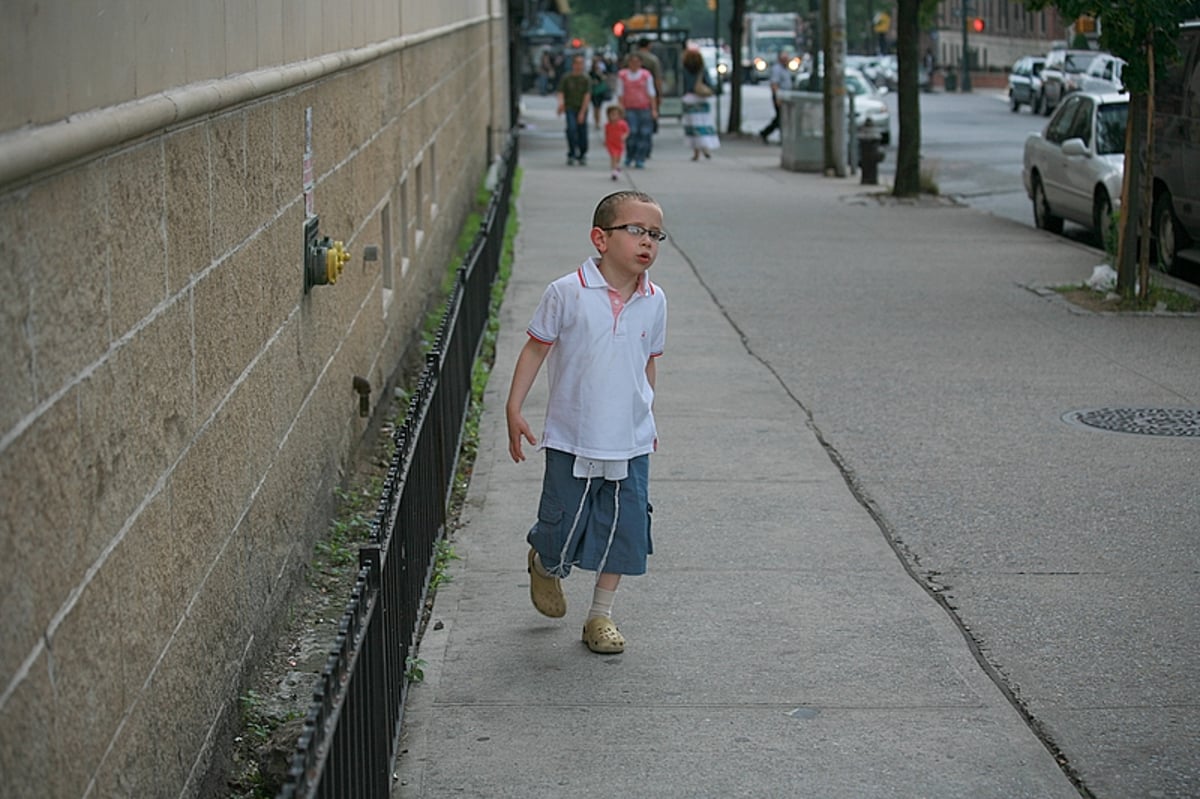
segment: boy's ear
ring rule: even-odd
[[[605,254],[607,247],[607,241],[605,232],[598,227],[593,227],[590,232],[590,238],[594,246],[601,255]]]

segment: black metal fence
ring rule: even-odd
[[[358,576],[304,725],[281,798],[320,797],[355,799],[388,798],[407,692],[406,671],[433,571],[436,542],[443,536],[464,424],[471,399],[473,366],[488,322],[491,294],[501,261],[517,156],[517,135],[512,132],[499,165],[499,174],[479,231],[459,270],[434,342],[409,403],[407,417],[395,434],[396,449],[390,465],[368,544],[360,548]]]

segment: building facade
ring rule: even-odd
[[[0,61],[0,336],[0,774],[8,797],[197,796],[223,733],[235,722],[240,683],[264,649],[331,511],[332,496],[366,430],[353,380],[369,380],[372,406],[389,391],[404,355],[411,351],[484,175],[511,128],[508,18],[505,0],[259,0],[94,2],[16,0],[8,5]],[[304,228],[315,216],[319,235],[342,241],[350,257],[335,284],[305,287]]]
[[[1029,11],[1021,0],[940,0],[934,20],[934,31],[929,38],[928,47],[933,50],[936,62],[944,68],[958,68],[963,62],[963,20],[981,19],[983,31],[968,30],[967,47],[972,51],[972,71],[1008,70],[1017,59],[1027,55],[1043,54],[1056,47],[1065,47],[1075,33],[1077,21],[1063,20],[1055,8],[1038,11]]]

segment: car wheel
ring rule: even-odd
[[[1111,201],[1105,189],[1099,188],[1094,199],[1093,208],[1093,228],[1099,240],[1101,248],[1108,252],[1112,251],[1117,232],[1115,221],[1112,217],[1112,206]]]
[[[1164,189],[1155,202],[1154,215],[1154,237],[1159,268],[1168,273],[1173,272],[1176,266],[1178,253],[1186,243],[1184,234],[1173,211],[1173,204],[1170,192]]]
[[[1060,234],[1063,229],[1063,219],[1053,214],[1046,199],[1044,189],[1040,178],[1035,175],[1033,179],[1033,200],[1035,224],[1040,229],[1053,233]]]

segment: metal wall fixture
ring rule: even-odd
[[[360,376],[354,376],[352,382],[354,390],[359,396],[359,417],[365,417],[369,416],[370,410],[370,395],[372,388],[370,383],[367,379]]]
[[[332,285],[336,283],[350,257],[341,240],[332,240],[327,236],[318,239],[318,227],[319,217],[314,215],[307,220],[304,227],[304,277],[306,295],[315,285]]]

